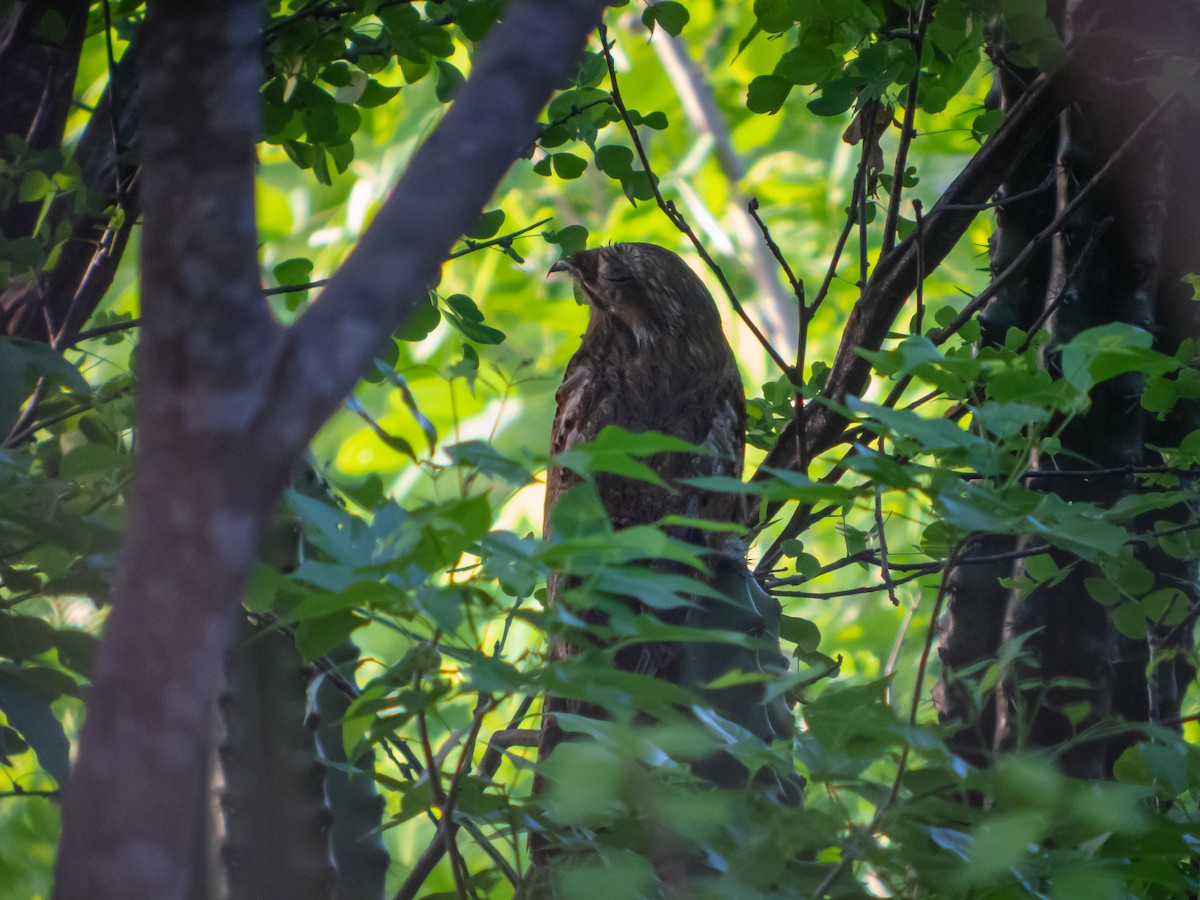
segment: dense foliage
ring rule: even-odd
[[[703,859],[702,896],[1180,897],[1194,890],[1199,756],[1191,707],[1137,722],[1070,705],[1071,734],[1051,747],[1016,726],[1000,753],[955,754],[954,737],[976,723],[939,720],[928,699],[938,672],[934,632],[957,569],[1005,561],[1003,588],[1018,599],[1077,575],[1122,638],[1155,646],[1145,669],[1190,659],[1196,583],[1162,584],[1143,550],[1188,563],[1197,557],[1194,472],[1200,461],[1200,431],[1190,430],[1200,337],[1112,319],[1064,335],[1035,324],[984,335],[974,312],[986,298],[992,211],[981,201],[962,240],[936,260],[870,360],[871,384],[845,398],[822,396],[847,319],[880,261],[922,235],[925,214],[1005,119],[993,86],[1001,33],[1006,67],[1056,72],[1067,53],[1041,0],[769,0],[691,3],[619,4],[545,112],[535,140],[443,268],[440,281],[317,438],[281,509],[245,598],[249,636],[283,630],[308,666],[310,703],[331,683],[342,698],[341,727],[319,752],[331,770],[368,773],[382,801],[388,896],[511,896],[526,873],[531,832],[558,850],[557,889],[569,897],[659,896],[664,859]],[[564,282],[542,279],[554,260],[589,244],[650,240],[681,252],[713,288],[749,391],[749,475],[796,417],[819,407],[845,419],[845,429],[791,466],[764,467],[753,482],[708,484],[755,500],[751,565],[781,607],[786,670],[753,652],[761,635],[668,628],[648,618],[614,618],[593,651],[551,661],[545,635],[577,635],[584,626],[569,610],[544,606],[547,573],[581,576],[580,603],[635,593],[646,606],[671,607],[702,587],[649,567],[664,557],[702,569],[693,549],[651,528],[614,531],[587,490],[559,505],[555,541],[541,542],[542,486],[554,391],[587,317]],[[108,597],[136,448],[137,248],[131,243],[97,311],[65,341],[22,333],[0,343],[0,828],[0,894],[14,898],[49,894],[58,808]],[[283,322],[306,310],[372,217],[393,179],[469,75],[476,46],[504,14],[503,0],[271,2],[264,23],[258,224],[265,295]],[[126,0],[92,7],[62,148],[35,147],[11,133],[0,153],[0,273],[14,293],[48,276],[62,260],[73,215],[102,217],[116,235],[137,212],[124,195],[98,200],[72,156],[119,60],[136,51],[142,4]],[[1070,442],[1105,385],[1122,384],[1123,414],[1165,424],[1135,438],[1154,463],[1117,464],[1136,489],[1072,497],[1033,477],[1054,465],[1065,480],[1097,467]],[[694,690],[614,670],[611,657],[622,644],[666,639],[726,644],[732,670]],[[747,684],[795,704],[797,740],[770,746],[705,710],[712,692]],[[802,805],[766,800],[760,778],[741,790],[708,790],[688,767],[720,747],[753,770],[799,771],[808,781]],[[531,796],[540,693],[583,697],[609,714],[563,723],[586,738],[562,745],[546,765],[546,793]],[[587,479],[600,471],[653,480],[641,459],[665,448],[658,438],[609,434],[559,460]],[[1011,636],[963,678],[979,716],[1026,652],[1029,633]],[[1071,779],[1055,764],[1075,747],[1118,736],[1110,780]],[[1159,98],[1171,101],[1195,61],[1166,54],[1157,71]],[[37,26],[44,42],[64,41],[64,16],[50,8]],[[1074,688],[1066,676],[1037,689]]]

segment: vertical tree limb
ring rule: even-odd
[[[241,595],[264,521],[304,443],[344,397],[379,346],[423,296],[455,239],[471,225],[512,161],[527,145],[537,113],[574,64],[604,5],[602,0],[528,0],[515,4],[481,49],[474,71],[446,116],[421,149],[361,242],[318,301],[290,332],[275,322],[260,294],[253,199],[261,6],[256,0],[216,0],[208,4],[158,0],[148,8],[143,103],[143,330],[139,366],[139,455],[134,497],[109,621],[99,654],[76,770],[67,792],[55,898],[175,900],[187,896],[200,837],[211,709]]]

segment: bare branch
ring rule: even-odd
[[[666,200],[658,186],[646,152],[621,96],[617,78],[615,65],[605,27],[601,26],[601,40],[609,72],[613,102],[626,126],[658,206],[676,228],[688,237],[698,254],[718,280],[727,298],[737,314],[775,364],[787,377],[792,378],[791,368],[745,311],[720,267],[711,256],[684,217],[671,201]]]
[[[912,47],[917,64],[915,73],[909,84],[900,136],[894,164],[888,207],[882,234],[880,256],[885,256],[893,250],[899,216],[899,208],[902,197],[909,149],[915,135],[914,123],[918,97],[922,54],[926,31],[936,0],[922,0],[915,33],[910,36]]]

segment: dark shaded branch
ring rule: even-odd
[[[82,212],[73,193],[63,194],[54,199],[43,226],[48,233],[56,234],[68,223],[70,233],[63,245],[57,265],[31,285],[17,284],[0,293],[0,317],[5,333],[51,344],[61,350],[71,345],[110,287],[138,215],[137,164],[120,158],[128,148],[136,148],[139,127],[136,97],[140,76],[140,42],[136,38],[110,73],[110,84],[94,110],[72,157],[80,169],[82,186],[92,200]],[[88,211],[97,208],[111,210],[97,216]]]
[[[921,70],[921,61],[926,31],[936,0],[923,0],[918,13],[917,29],[910,38],[917,65],[913,78],[909,84],[905,104],[905,110],[893,171],[889,202],[882,235],[880,256],[885,256],[893,249],[899,217],[899,209],[902,196],[909,149],[915,134],[914,124],[917,105]]]
[[[5,5],[0,15],[0,142],[13,136],[34,152],[61,147],[87,24],[89,2],[83,0],[18,0]],[[9,240],[31,236],[36,228],[42,204],[38,201],[11,202],[0,213],[0,232]],[[47,15],[57,15],[62,21],[61,37],[56,41],[43,34],[43,18]]]
[[[948,188],[923,221],[923,243],[919,249],[914,235],[910,235],[880,262],[850,316],[823,394],[838,404],[865,389],[871,364],[859,354],[859,348],[878,349],[909,294],[915,289],[919,275],[935,269],[959,241],[976,214],[972,209],[952,208],[986,203],[1054,120],[1066,100],[1067,69],[1042,80],[1019,104]],[[840,413],[831,408],[810,406],[803,432],[807,459],[828,448],[845,423]],[[796,434],[797,426],[793,423],[784,428],[777,444],[764,461],[765,467],[795,469],[798,461]],[[766,477],[764,467],[753,477]]]

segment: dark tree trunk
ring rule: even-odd
[[[602,11],[602,0],[527,0],[514,4],[478,52],[471,76],[355,249],[312,308],[289,330],[274,322],[260,292],[253,200],[258,110],[260,4],[255,0],[219,0],[206,4],[159,0],[148,5],[142,97],[143,323],[139,357],[138,457],[132,505],[109,619],[96,664],[76,768],[65,795],[56,898],[180,900],[190,895],[202,849],[211,713],[258,538],[291,469],[313,432],[338,405],[388,336],[423,298],[455,240],[472,224],[508,167],[529,141],[537,114],[572,66]]]
[[[993,271],[1001,271],[1030,239],[1079,195],[1107,162],[1120,153],[1120,161],[1066,220],[1051,252],[1028,264],[1023,277],[1001,289],[983,313],[982,341],[998,344],[1010,326],[1027,330],[1045,322],[1054,340],[1045,355],[1047,368],[1057,371],[1056,347],[1088,328],[1119,321],[1150,330],[1160,351],[1174,353],[1181,340],[1200,335],[1182,276],[1200,268],[1200,247],[1181,236],[1196,233],[1195,193],[1200,187],[1194,165],[1181,165],[1200,128],[1197,110],[1179,100],[1161,109],[1164,93],[1152,81],[1162,68],[1161,50],[1190,52],[1200,35],[1199,7],[1193,3],[1158,2],[1136,6],[1100,0],[1078,4],[1064,24],[1067,39],[1085,39],[1097,48],[1092,65],[1072,73],[1068,105],[1055,130],[1006,183],[1003,194],[1024,193],[1053,178],[1057,188],[1000,208],[993,246]],[[995,749],[1066,747],[1060,758],[1064,772],[1081,777],[1107,778],[1118,754],[1135,739],[1130,735],[1078,741],[1082,731],[1098,723],[1164,721],[1178,716],[1181,686],[1192,674],[1185,657],[1171,652],[1191,645],[1192,618],[1169,625],[1151,623],[1145,640],[1119,634],[1107,609],[1089,594],[1086,579],[1103,575],[1097,567],[1057,549],[1049,556],[1069,573],[1062,580],[1037,586],[1024,596],[999,586],[998,576],[1021,576],[1022,564],[982,574],[972,568],[954,575],[946,614],[941,623],[943,676],[934,693],[940,716],[963,723],[954,743],[957,752],[979,764]],[[1163,423],[1140,407],[1141,377],[1127,374],[1095,387],[1090,410],[1067,424],[1060,453],[1033,458],[1033,467],[1050,472],[1124,469],[1162,462],[1145,444],[1174,444],[1196,424],[1195,407],[1182,405]],[[1160,523],[1193,520],[1193,510],[1181,508],[1140,519],[1130,530],[1129,555],[1155,576],[1151,589],[1180,588],[1196,606],[1196,564],[1173,557],[1142,536]],[[1131,472],[1109,472],[1089,477],[1043,477],[1030,482],[1032,488],[1054,493],[1067,502],[1111,503],[1142,489]],[[977,680],[963,671],[998,657],[1002,641],[1022,642],[997,698],[978,699]],[[1004,70],[999,82],[1006,103],[1022,90],[1022,73]],[[976,544],[985,555],[1013,545],[1000,537],[982,537]],[[1135,128],[1153,114],[1159,117],[1152,128],[1135,140]],[[997,632],[997,612],[1005,609],[1003,627]]]

